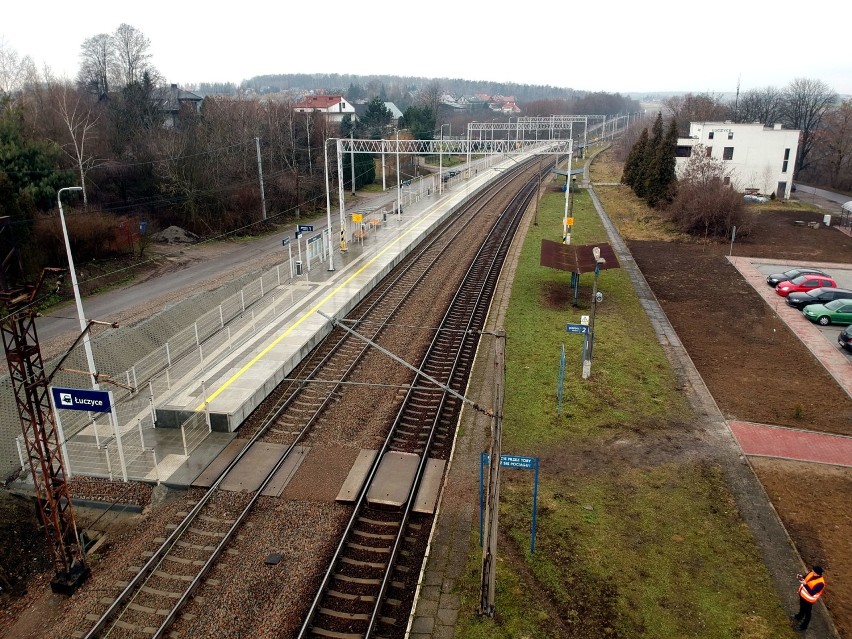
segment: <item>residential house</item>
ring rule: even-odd
[[[294,104],[293,107],[294,111],[302,113],[321,113],[325,115],[330,122],[340,123],[347,114],[355,115],[355,107],[350,103],[341,95],[313,95],[311,96],[305,96],[301,101]]]
[[[200,114],[203,101],[202,97],[194,93],[180,89],[176,84],[172,84],[168,87],[159,87],[153,90],[153,97],[164,116],[164,128],[177,128],[182,116]]]

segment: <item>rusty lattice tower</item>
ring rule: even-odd
[[[35,326],[35,312],[32,305],[46,273],[35,286],[21,286],[22,270],[18,253],[11,238],[9,217],[0,218],[0,254],[3,258],[0,280],[0,301],[4,306],[0,329],[23,434],[26,455],[32,473],[38,514],[53,554],[55,574],[50,586],[56,592],[70,594],[85,580],[89,572],[78,536],[71,499],[62,457],[59,437],[48,395],[48,378],[45,371]]]

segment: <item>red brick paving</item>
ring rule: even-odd
[[[728,421],[729,426],[744,454],[754,456],[764,456],[852,467],[852,437],[812,432],[797,429],[738,421]]]

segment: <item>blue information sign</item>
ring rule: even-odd
[[[51,387],[55,407],[58,409],[75,410],[93,412],[111,412],[110,395],[108,391],[87,390],[70,388]]]
[[[517,468],[534,470],[536,458],[511,455],[504,454],[500,456],[500,463],[501,467]],[[490,453],[484,453],[484,460],[485,464],[490,464]]]
[[[589,334],[589,325],[567,323],[566,330],[568,333],[581,334]]]
[[[313,225],[307,225],[299,224],[298,227],[298,231],[299,233],[306,232],[312,232],[314,229]]]
[[[290,243],[290,238],[288,237],[286,237],[282,239],[282,245],[285,246],[289,245]]]
[[[504,454],[500,456],[500,467],[534,470],[534,480],[531,537],[530,552],[534,554],[537,523],[537,500],[539,469],[539,458]],[[483,543],[483,526],[485,518],[485,486],[484,467],[490,464],[490,453],[482,452],[480,459],[480,547]]]

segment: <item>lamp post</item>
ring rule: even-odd
[[[331,211],[330,190],[328,163],[328,155],[327,150],[330,139],[326,139],[323,144],[324,150],[324,166],[326,193],[327,213],[328,241],[328,250],[329,254],[328,271],[334,271],[333,250],[332,234],[333,230],[332,225]],[[344,229],[341,226],[341,234]]]
[[[443,127],[449,125],[446,123],[441,125],[440,130],[439,160],[439,181],[438,190],[439,196],[442,194],[443,190],[442,160],[443,140]]]
[[[64,191],[82,191],[82,187],[63,187],[57,191],[57,198],[61,224],[64,238],[73,290],[79,321],[80,330],[83,334],[83,343],[89,369],[92,376],[92,388],[99,391],[99,385],[97,379],[97,374],[92,351],[87,324],[84,313],[73,259],[61,201],[61,196]]]
[[[601,267],[607,261],[601,257],[599,247],[593,247],[592,251],[595,261],[594,280],[593,284],[592,303],[592,310],[589,324],[588,343],[588,347],[586,350],[586,358],[583,363],[583,370],[582,375],[583,379],[587,379],[590,375],[591,362],[593,357],[594,337],[594,332],[596,309],[597,302],[602,300],[602,296],[598,292],[598,280]]]
[[[401,180],[400,167],[399,144],[399,131],[397,128],[396,135],[396,167],[397,189],[397,211],[398,217],[401,213]]]

